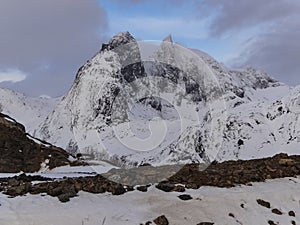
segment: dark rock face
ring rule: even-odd
[[[113,107],[116,98],[119,94],[121,86],[125,83],[130,83],[140,78],[146,77],[144,66],[142,61],[138,44],[132,35],[128,32],[122,32],[112,37],[108,44],[103,44],[101,51],[111,51],[117,54],[119,58],[121,66],[120,71],[113,75],[117,78],[117,82],[107,83],[107,92],[104,98],[98,100],[97,106],[95,109],[95,116],[103,115],[102,116],[106,121],[109,126],[110,123]]]
[[[121,46],[125,45],[134,41],[135,41],[134,37],[127,31],[125,32],[121,32],[112,37],[108,44],[107,45],[109,50],[112,50]]]
[[[0,113],[0,172],[34,172],[39,171],[43,162],[51,169],[59,166],[68,165],[72,163],[67,158],[71,155],[60,148],[53,146],[47,147],[42,144],[38,144],[28,137],[31,136],[27,134],[23,125],[18,123],[14,120],[8,116]]]
[[[107,92],[106,97],[98,100],[98,105],[96,109],[95,110],[95,114],[96,118],[99,114],[103,115],[104,119],[106,117],[110,117],[112,113],[112,105],[120,91],[120,89],[116,84],[112,84]],[[107,122],[109,122],[108,120]]]
[[[134,81],[139,78],[145,77],[146,76],[142,62],[137,62],[132,64],[126,65],[121,69],[121,73],[125,81],[129,83]]]
[[[146,76],[143,64],[141,58],[140,51],[137,43],[133,36],[128,32],[122,32],[112,37],[108,44],[103,44],[101,51],[109,50],[113,51],[119,55],[121,66],[121,77],[119,77],[121,82],[125,81],[130,83],[131,82],[138,78],[144,77]]]

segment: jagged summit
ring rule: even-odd
[[[123,32],[120,32],[112,37],[108,43],[109,44],[103,44],[102,46],[102,50],[111,50],[123,45],[125,45],[129,43],[134,42],[136,41],[134,37],[127,31]]]
[[[165,38],[164,37],[163,42],[166,42],[173,43],[173,40],[171,34],[170,34]]]

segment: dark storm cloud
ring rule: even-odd
[[[0,70],[7,70],[16,69],[22,71],[28,75],[26,80],[18,83],[5,85],[32,95],[47,94],[54,95],[61,94],[69,88],[75,75],[76,69],[98,50],[104,36],[102,32],[106,30],[106,16],[105,12],[98,4],[97,0],[62,0],[58,1],[48,0],[3,0],[0,4]]]
[[[281,81],[294,85],[300,84],[300,30],[300,1],[290,0],[268,0],[264,1],[256,0],[239,0],[241,1],[231,0],[222,1],[216,0],[205,0],[200,7],[200,10],[204,6],[218,9],[218,16],[216,16],[211,25],[211,34],[218,37],[227,34],[234,36],[236,32],[240,32],[257,26],[256,32],[253,36],[248,38],[254,40],[240,56],[238,60],[242,62],[239,66],[253,65],[267,71]],[[260,25],[267,25],[269,26],[260,26],[264,29],[258,28]]]

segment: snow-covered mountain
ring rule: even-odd
[[[0,112],[2,112],[13,117],[19,122],[25,125],[26,131],[30,133],[34,131],[40,123],[44,121],[49,113],[54,109],[56,105],[60,100],[60,98],[51,98],[46,96],[34,97],[29,97],[17,92],[4,88],[0,88]]]
[[[138,164],[147,162],[155,165],[182,162],[209,162],[216,160],[259,158],[273,155],[279,152],[297,153],[299,134],[299,117],[300,107],[298,103],[299,87],[293,89],[275,80],[265,73],[252,68],[230,70],[202,51],[189,49],[178,44],[174,44],[171,37],[166,38],[161,44],[138,42],[126,31],[114,36],[107,44],[103,44],[100,51],[79,69],[71,89],[44,121],[35,130],[35,135],[70,151],[92,154],[99,158],[129,164]]]

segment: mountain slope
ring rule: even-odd
[[[47,146],[43,144],[37,143],[39,141],[26,133],[24,126],[5,114],[0,113],[0,172],[3,173],[21,172],[19,171],[28,172],[36,172],[45,167],[52,169],[56,167],[66,165],[70,165],[72,161],[69,161],[70,154],[66,152],[62,149],[51,145]]]
[[[31,133],[41,122],[45,120],[48,114],[53,110],[55,106],[60,100],[60,98],[51,98],[40,96],[42,97],[29,97],[22,94],[8,89],[0,88],[0,111],[11,116],[21,123],[25,125],[27,131]]]
[[[210,162],[214,160],[243,159],[271,156],[281,151],[296,153],[298,129],[297,131],[298,116],[290,110],[295,105],[293,96],[298,93],[297,89],[293,90],[287,86],[273,79],[265,73],[251,68],[231,70],[227,68],[203,52],[196,50],[190,50],[173,43],[171,38],[167,38],[160,44],[152,57],[144,59],[141,54],[141,45],[127,31],[116,35],[107,44],[103,44],[102,49],[78,71],[72,88],[37,130],[36,134],[40,137],[65,148],[72,152],[84,152],[99,158],[127,164],[136,164],[148,162],[156,165],[183,162]],[[284,124],[287,120],[291,124]]]

